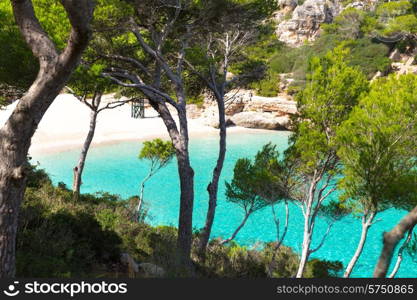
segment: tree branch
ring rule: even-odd
[[[41,68],[45,68],[51,61],[55,61],[58,57],[58,53],[54,44],[49,37],[40,24],[37,18],[36,18],[33,6],[32,1],[28,0],[11,0],[12,4],[15,20],[27,44],[33,53],[39,60]]]
[[[139,78],[134,76],[130,74],[126,71],[127,72],[103,72],[101,76],[108,78],[117,84],[124,87],[137,88],[144,92],[147,96],[151,97],[153,101],[158,101],[158,99],[150,96],[148,92],[155,94],[164,99],[175,108],[178,109],[178,105],[172,97],[165,93],[146,84]],[[131,81],[134,83],[127,83],[117,78],[120,77]]]
[[[322,237],[322,239],[318,246],[316,248],[309,250],[309,252],[310,254],[315,252],[319,250],[323,245],[325,241],[325,240],[329,234],[330,231],[334,223],[335,222],[331,222],[328,226],[326,232]]]
[[[139,60],[129,57],[127,57],[119,55],[104,55],[103,57],[105,58],[122,61],[127,62],[133,65],[139,69],[143,72],[148,76],[151,77],[151,75],[149,71]]]
[[[391,231],[384,233],[383,238],[383,248],[377,264],[374,271],[374,278],[382,278],[386,277],[387,272],[392,259],[393,252],[399,241],[404,237],[405,233],[411,230],[416,226],[417,222],[417,206],[405,216]]]
[[[66,47],[60,56],[60,60],[62,63],[66,63],[74,59],[77,55],[78,49],[84,49],[84,45],[88,42],[91,36],[91,32],[90,25],[93,15],[94,7],[94,2],[89,0],[60,0],[65,9],[72,27],[70,35]]]

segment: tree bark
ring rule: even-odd
[[[400,240],[404,237],[405,233],[411,230],[416,226],[417,222],[417,205],[413,210],[406,215],[391,231],[384,233],[383,238],[383,248],[377,264],[374,271],[374,278],[382,278],[386,277],[387,272],[392,259],[393,252]]]
[[[151,104],[155,110],[159,113],[167,129],[176,152],[178,171],[180,182],[180,204],[177,246],[178,250],[177,258],[179,267],[178,271],[180,276],[190,276],[192,263],[191,260],[192,233],[192,221],[194,197],[194,171],[191,166],[188,147],[189,142],[188,131],[188,127],[186,115],[186,109],[185,105],[179,105],[177,109],[180,125],[180,132],[172,116],[165,103],[152,101]]]
[[[346,278],[350,277],[351,273],[359,258],[363,251],[364,246],[366,241],[368,232],[371,226],[376,213],[372,211],[367,219],[365,214],[365,216],[363,216],[361,237],[356,250],[346,269],[344,273],[344,278]]]
[[[200,234],[200,238],[199,253],[204,256],[205,251],[210,237],[215,215],[217,205],[218,187],[220,176],[223,168],[226,152],[226,137],[227,133],[225,116],[225,112],[224,97],[221,99],[217,99],[219,118],[220,139],[219,142],[219,152],[217,162],[213,172],[211,181],[207,187],[209,198],[208,208],[206,217],[205,226]]]
[[[146,180],[150,177],[149,176],[144,180],[142,181],[140,191],[138,202],[138,204],[136,210],[136,216],[135,221],[139,220],[140,214],[140,212],[142,208],[144,192],[145,184]]]
[[[243,220],[230,237],[222,241],[221,241],[220,245],[223,245],[233,240],[237,236],[238,232],[242,229],[251,213],[251,211],[250,211],[246,213]]]
[[[83,146],[79,159],[77,166],[74,167],[73,171],[74,175],[73,186],[73,190],[74,200],[78,200],[80,193],[80,189],[82,182],[82,176],[84,169],[86,158],[95,133],[97,118],[98,114],[98,110],[92,110],[90,114],[90,120],[89,131],[85,140]]]
[[[397,259],[396,263],[391,273],[388,277],[389,278],[394,278],[400,268],[402,262],[403,256],[403,252],[405,248],[406,248],[412,237],[412,231],[409,231],[408,235],[406,240],[401,247],[398,252]]]
[[[141,209],[142,211],[143,199],[144,195],[145,183],[151,178],[152,174],[152,169],[149,174],[146,177],[141,183],[140,187],[140,191],[139,195],[138,204],[136,209],[135,220],[139,222],[140,215]]]
[[[303,236],[302,251],[299,266],[297,271],[296,278],[301,278],[303,274],[305,267],[309,257],[310,253],[311,240],[314,227],[314,220],[311,220],[312,216],[312,206],[314,198],[315,190],[317,181],[313,177],[313,181],[310,185],[307,201],[306,211],[304,213],[304,232]]]
[[[185,103],[179,107],[178,114],[180,126],[180,143],[176,147],[181,192],[180,199],[180,207],[178,228],[179,228],[177,244],[178,244],[179,253],[178,257],[180,266],[185,268],[186,276],[189,276],[191,271],[192,225],[193,207],[194,199],[194,171],[191,166],[188,147],[189,143],[188,128]]]
[[[61,2],[66,10],[72,29],[67,46],[61,54],[58,53],[53,43],[40,25],[34,13],[32,2],[28,0],[15,0],[11,1],[16,22],[26,42],[39,61],[40,69],[36,79],[27,92],[21,99],[13,112],[5,124],[0,130],[0,241],[0,278],[15,277],[15,244],[18,216],[20,205],[23,199],[26,184],[27,156],[33,134],[46,111],[64,86],[73,71],[78,64],[82,54],[88,43],[90,36],[90,29],[89,25],[93,12],[93,1],[76,1],[62,0]]]
[[[310,254],[309,250],[311,243],[311,234],[309,231],[305,231],[304,234],[303,240],[302,251],[300,260],[299,267],[297,271],[296,278],[302,278],[306,264],[308,260]]]

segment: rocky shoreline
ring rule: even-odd
[[[290,130],[290,117],[297,113],[297,106],[292,97],[286,94],[281,94],[275,97],[263,97],[255,95],[253,91],[249,90],[243,90],[239,91],[231,91],[226,96],[226,121],[228,126],[239,126],[249,128],[275,130]],[[194,104],[188,105],[188,116],[192,119],[201,118],[206,125],[216,128],[219,126],[218,117],[218,111],[216,102],[206,97],[203,105],[198,106]]]

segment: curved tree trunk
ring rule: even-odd
[[[409,232],[406,240],[401,247],[398,252],[397,259],[396,263],[391,273],[388,277],[389,278],[394,278],[396,275],[401,265],[403,257],[403,252],[405,248],[406,248],[412,237],[412,230],[409,231]]]
[[[141,183],[140,188],[140,190],[138,202],[136,209],[136,213],[134,214],[135,220],[139,222],[140,215],[141,209],[142,211],[143,199],[144,195],[145,183],[150,179],[152,175],[152,170]]]
[[[231,241],[236,237],[238,233],[243,227],[248,219],[249,215],[250,217],[251,212],[250,211],[245,214],[244,218],[240,224],[233,233],[230,237],[222,241],[221,241],[220,245],[223,245]]]
[[[39,59],[40,70],[36,79],[28,91],[21,99],[10,117],[0,131],[0,242],[0,278],[11,277],[15,276],[15,242],[20,204],[23,199],[26,183],[26,173],[28,169],[27,155],[31,143],[31,139],[35,132],[40,121],[47,110],[66,83],[74,69],[78,64],[81,56],[88,43],[90,35],[89,25],[93,11],[92,0],[78,1],[61,0],[63,5],[67,12],[72,28],[67,46],[61,55],[57,53],[55,46],[44,31],[35,16],[32,2],[28,0],[13,0],[12,4],[16,22],[22,34],[33,53]]]
[[[92,110],[90,116],[90,120],[89,131],[85,140],[83,146],[79,159],[78,165],[74,167],[73,171],[74,175],[73,186],[73,190],[74,200],[78,200],[80,192],[80,188],[82,183],[82,175],[84,168],[87,155],[91,144],[94,137],[98,112],[97,110]]]
[[[217,205],[218,187],[220,176],[223,168],[226,152],[226,135],[227,133],[225,115],[225,108],[223,99],[217,99],[219,118],[220,139],[219,144],[219,152],[217,162],[212,175],[212,179],[207,188],[209,196],[208,210],[207,211],[205,226],[202,231],[200,235],[200,239],[199,252],[203,257],[210,237],[215,215],[216,207]]]
[[[392,259],[393,252],[399,241],[403,238],[407,231],[411,230],[416,226],[417,222],[417,205],[413,210],[406,215],[391,231],[384,233],[383,238],[383,248],[377,264],[374,271],[374,278],[382,278],[386,277],[387,272]]]
[[[370,213],[369,217],[363,216],[361,237],[356,250],[347,267],[344,273],[344,278],[346,278],[350,277],[351,273],[359,258],[363,251],[369,229],[372,224],[374,218],[376,214],[374,212]]]

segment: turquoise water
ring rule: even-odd
[[[148,165],[138,160],[137,155],[141,146],[141,142],[123,142],[116,144],[94,147],[90,150],[83,179],[82,192],[93,192],[103,191],[119,194],[125,198],[138,194],[139,181],[147,174]],[[265,143],[272,142],[282,151],[287,147],[288,133],[282,132],[262,132],[256,131],[252,133],[235,133],[228,136],[228,150],[220,185],[218,206],[213,229],[212,237],[228,237],[242,220],[243,214],[240,208],[225,201],[223,181],[231,179],[235,161],[241,157],[252,157]],[[150,180],[145,189],[145,200],[149,208],[148,222],[154,225],[177,225],[179,202],[179,184],[176,163],[172,162],[169,166],[162,170]],[[192,139],[190,147],[192,164],[195,171],[195,203],[193,224],[195,228],[201,228],[204,223],[208,199],[206,187],[217,158],[218,139],[215,135]],[[359,221],[350,216],[334,225],[330,234],[323,247],[312,256],[329,260],[341,260],[345,266],[353,254],[360,236],[361,225]],[[406,213],[393,209],[380,214],[377,219],[379,220],[370,230],[364,252],[353,273],[354,277],[367,277],[371,275],[381,249],[382,231],[391,229]],[[245,227],[241,230],[236,239],[241,244],[254,245],[258,242],[275,240],[276,233],[271,211],[268,207],[250,217]],[[78,158],[79,150],[47,155],[34,155],[33,161],[39,161],[41,165],[50,175],[54,183],[63,182],[71,187],[72,169]],[[290,222],[285,244],[300,253],[303,230],[303,218],[299,208],[293,204],[290,209]],[[417,277],[417,264],[409,257],[405,255],[398,277]],[[316,233],[324,232],[328,224],[323,220],[319,220],[316,227]],[[313,239],[313,248],[319,241],[321,236],[317,233],[317,239]],[[280,217],[284,218],[283,207],[278,207]]]

